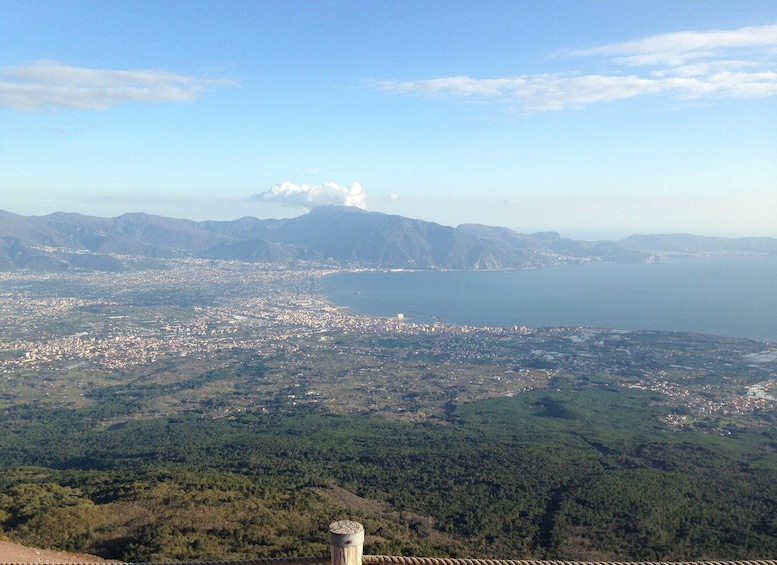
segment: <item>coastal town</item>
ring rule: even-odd
[[[315,264],[284,268],[238,262],[184,259],[163,261],[154,269],[121,272],[0,273],[0,404],[2,408],[31,402],[56,407],[81,407],[113,397],[135,407],[134,418],[196,411],[221,416],[240,411],[275,411],[291,405],[319,404],[336,413],[371,413],[393,419],[419,421],[438,419],[451,406],[480,399],[517,395],[530,390],[559,387],[613,386],[650,391],[666,406],[665,424],[672,427],[699,426],[717,430],[738,422],[771,421],[777,401],[771,390],[777,382],[777,345],[766,342],[688,334],[591,328],[480,328],[440,323],[419,323],[403,315],[384,318],[357,314],[327,302],[320,288],[333,269]]]

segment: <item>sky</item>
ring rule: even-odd
[[[451,225],[475,223],[508,227],[522,233],[553,231],[580,239],[614,239],[634,233],[689,233],[726,236],[777,236],[777,3],[773,0],[496,0],[120,1],[0,0],[0,209],[24,215],[43,215],[60,211],[107,217],[136,211],[195,220],[294,217],[325,204],[347,205]]]

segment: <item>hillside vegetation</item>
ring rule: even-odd
[[[347,518],[363,521],[368,532],[367,553],[526,558],[636,560],[755,559],[777,553],[777,444],[772,430],[739,430],[731,435],[668,431],[659,421],[662,410],[650,392],[558,383],[556,389],[463,405],[449,412],[444,425],[399,423],[366,416],[337,416],[306,407],[275,415],[249,414],[217,419],[195,415],[143,420],[100,430],[94,429],[95,409],[48,411],[28,407],[9,410],[2,416],[0,522],[7,537],[18,542],[130,560],[253,558],[326,553],[324,529],[333,520]]]

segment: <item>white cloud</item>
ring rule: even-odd
[[[379,88],[390,91],[438,96],[476,97],[495,100],[509,108],[521,111],[539,111],[556,110],[647,95],[666,94],[682,99],[693,99],[705,97],[736,98],[764,97],[777,95],[777,66],[774,61],[777,50],[777,24],[728,31],[688,32],[658,35],[639,40],[568,52],[568,56],[598,58],[602,67],[629,66],[630,74],[601,72],[585,73],[577,71],[481,79],[465,76],[459,76],[410,81],[384,81],[376,83]],[[640,75],[637,67],[650,67]]]
[[[0,107],[27,110],[66,108],[83,109],[104,109],[117,104],[129,102],[178,102],[194,100],[205,88],[231,84],[229,80],[201,78],[157,70],[121,70],[93,69],[70,66],[57,61],[39,61],[21,65],[0,67]]]
[[[627,76],[546,74],[493,80],[481,81],[467,77],[455,77],[444,79],[398,83],[394,89],[409,92],[418,92],[431,95],[450,94],[465,96],[480,96],[497,98],[507,104],[517,104],[520,108],[531,111],[556,110],[571,106],[578,107],[597,102],[627,98],[638,95],[683,88],[692,90],[700,88],[693,79],[667,78],[662,79],[650,78],[641,78],[635,75]]]
[[[777,24],[746,27],[734,30],[713,30],[704,32],[688,31],[676,33],[662,34],[638,40],[611,44],[589,49],[573,51],[569,54],[580,56],[594,56],[599,55],[614,56],[616,62],[630,66],[661,65],[678,66],[694,60],[726,57],[728,53],[746,51],[755,56],[770,52],[774,54],[773,49],[777,47]]]
[[[310,186],[306,184],[299,185],[286,181],[272,187],[264,192],[250,196],[252,200],[260,200],[273,201],[284,206],[289,207],[308,209],[323,205],[332,205],[353,206],[364,209],[366,208],[366,194],[360,184],[355,182],[349,186],[340,186],[332,181],[322,185]]]

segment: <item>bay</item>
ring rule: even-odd
[[[322,289],[329,302],[348,307],[354,312],[387,317],[403,314],[407,321],[427,323],[437,320],[459,325],[501,327],[519,326],[536,327],[599,327],[619,329],[677,331],[756,339],[777,342],[777,257],[716,257],[671,259],[651,264],[626,264],[610,263],[563,265],[528,270],[471,272],[457,271],[410,271],[337,273],[326,277],[322,283]]]

